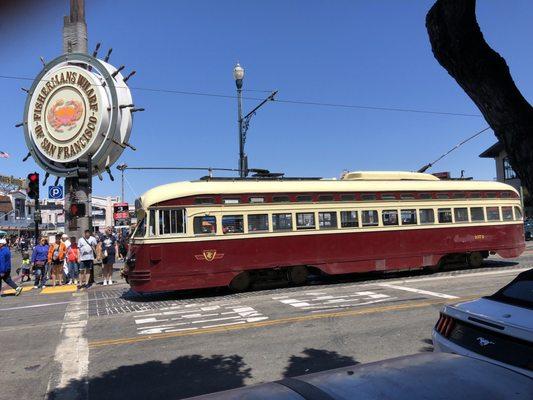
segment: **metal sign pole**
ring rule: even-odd
[[[92,231],[91,190],[92,184],[91,155],[89,154],[86,162],[88,169],[87,177],[79,180],[80,171],[79,167],[77,176],[65,177],[65,225],[68,236],[82,237],[84,231],[88,229]],[[87,27],[85,19],[85,7],[84,0],[70,0],[70,15],[64,18],[63,39],[63,49],[65,53],[87,53]],[[85,203],[85,215],[78,217],[72,216],[70,212],[72,203]]]

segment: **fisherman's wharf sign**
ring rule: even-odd
[[[26,142],[33,157],[43,169],[57,176],[70,176],[75,174],[76,162],[80,157],[91,157],[94,172],[103,171],[116,161],[125,147],[130,135],[132,118],[130,108],[132,101],[131,94],[119,71],[109,64],[85,54],[75,54],[62,55],[45,66],[32,85],[26,102],[24,123]]]

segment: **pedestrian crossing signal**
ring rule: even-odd
[[[86,208],[84,203],[73,203],[70,205],[69,212],[71,217],[76,217],[74,218],[80,217],[84,217],[85,215]]]
[[[39,199],[39,174],[36,172],[27,175],[27,191],[28,197],[32,199],[37,200]]]

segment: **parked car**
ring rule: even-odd
[[[309,400],[313,399],[332,400],[350,399],[365,400],[411,400],[416,399],[449,400],[465,399],[472,400],[503,399],[509,400],[530,399],[533,392],[533,380],[523,375],[505,368],[468,357],[443,353],[423,353],[367,364],[361,364],[257,385],[194,397],[198,400]]]
[[[492,295],[475,300],[452,305],[447,305],[443,308],[432,334],[435,351],[449,352],[474,357],[500,365],[516,371],[533,378],[533,268],[520,274],[510,283]]]

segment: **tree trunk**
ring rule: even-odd
[[[513,80],[505,60],[487,44],[477,22],[475,12],[475,0],[437,0],[426,16],[426,25],[433,53],[437,60],[457,82],[477,106],[498,138],[503,144],[513,168],[529,192],[533,194],[533,108],[520,93]]]

